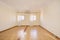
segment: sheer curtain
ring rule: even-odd
[[[24,15],[18,15],[17,18],[18,25],[19,27],[22,23],[22,20],[23,22],[25,18]]]

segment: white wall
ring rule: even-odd
[[[16,14],[14,10],[5,4],[1,2],[0,3],[0,31],[2,31],[12,27],[16,25]]]
[[[41,16],[40,21],[41,19],[41,24],[40,25],[54,34],[59,37],[60,37],[60,0],[54,0],[54,1],[50,3],[50,4],[46,6],[42,9]]]

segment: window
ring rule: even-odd
[[[24,20],[24,16],[20,16],[19,14],[18,19],[18,21],[20,21]]]
[[[36,16],[35,15],[31,15],[30,17],[30,21],[35,21],[36,20]]]

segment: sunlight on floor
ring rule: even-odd
[[[26,31],[25,33],[24,30],[20,30],[18,33],[18,38],[20,38],[20,40],[25,40]]]
[[[34,29],[30,31],[30,39],[33,40],[37,40],[37,31],[38,30]]]
[[[29,32],[30,34],[29,33],[30,37],[30,40],[37,40],[37,31],[38,30],[34,29]],[[18,38],[19,36],[20,40],[25,40],[27,33],[23,31],[25,30],[20,30],[18,33]]]

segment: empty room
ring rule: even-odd
[[[0,40],[60,40],[60,0],[0,0]]]

